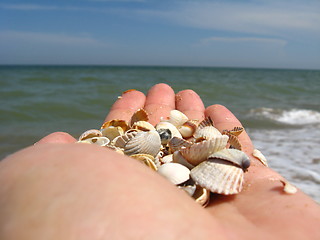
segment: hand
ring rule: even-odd
[[[202,208],[184,193],[163,178],[132,159],[109,150],[94,145],[72,144],[76,139],[65,133],[54,133],[42,139],[34,146],[13,154],[0,163],[0,239],[142,239],[305,239],[320,239],[319,226],[320,208],[313,200],[300,191],[293,195],[284,194],[279,180],[283,178],[271,169],[264,166],[252,156],[253,146],[248,135],[244,132],[239,136],[244,150],[252,158],[252,163],[245,175],[245,183],[243,191],[235,196],[215,196],[207,207]],[[137,109],[144,107],[149,114],[151,123],[156,124],[162,117],[166,117],[173,108],[183,112],[191,119],[202,119],[209,115],[219,130],[230,129],[241,124],[233,114],[221,105],[213,105],[205,109],[200,97],[191,90],[184,90],[175,95],[172,89],[164,84],[159,84],[151,88],[147,96],[138,91],[130,91],[125,93],[115,102],[105,120],[121,118],[127,121]],[[66,144],[44,144],[53,142]]]

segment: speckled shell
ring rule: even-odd
[[[177,110],[171,110],[170,113],[169,119],[168,121],[172,124],[177,127],[182,125],[183,124],[187,121],[188,121],[188,117],[184,114],[181,112]]]
[[[237,136],[230,134],[226,134],[229,138],[228,142],[230,146],[230,147],[240,150],[242,150],[242,147],[240,142]]]
[[[158,168],[158,173],[166,178],[171,182],[176,185],[180,184],[190,179],[190,170],[184,166],[180,164],[176,163],[165,163]]]
[[[143,153],[145,154],[149,154],[155,157],[159,152],[161,148],[161,140],[159,134],[154,129],[153,131],[143,132],[139,132],[125,144],[124,149],[124,153],[127,155],[139,154]]]
[[[244,171],[239,167],[229,162],[223,160],[217,159],[212,159],[203,162],[191,170],[191,178],[199,185],[209,190],[214,193],[217,193],[225,195],[237,194],[242,190],[242,186],[244,179]]]
[[[235,149],[223,149],[210,155],[209,158],[211,159],[215,158],[227,161],[232,163],[240,167],[245,170],[250,166],[250,160],[248,156],[243,152],[239,150]]]
[[[82,133],[79,138],[78,140],[80,141],[94,137],[101,137],[102,135],[101,131],[96,129],[91,129],[89,130],[88,130]]]

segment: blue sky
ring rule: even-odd
[[[264,0],[217,1],[193,0],[75,0],[0,0],[0,64],[89,64],[189,66],[259,67],[274,68],[293,68],[320,69],[320,0],[314,0]]]

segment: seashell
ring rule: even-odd
[[[102,135],[103,136],[107,137],[111,141],[115,138],[119,136],[124,134],[124,132],[123,128],[118,126],[119,127],[110,126],[109,127],[101,129]]]
[[[130,157],[140,161],[141,162],[153,170],[157,171],[157,167],[154,162],[155,157],[149,154],[134,154],[130,156]]]
[[[196,125],[194,121],[188,121],[182,124],[182,125],[178,127],[178,129],[183,138],[187,138],[192,137],[195,132],[197,128],[197,123]]]
[[[103,124],[101,127],[101,130],[107,128],[111,126],[116,127],[121,127],[125,133],[129,128],[128,123],[124,120],[114,119],[116,120],[111,120],[104,123]]]
[[[180,184],[190,179],[190,170],[186,167],[180,164],[176,163],[167,163],[162,165],[158,168],[158,173],[166,178],[171,182],[176,185]]]
[[[155,130],[155,127],[150,123],[146,121],[136,121],[138,122],[134,122],[131,128],[132,129],[136,129],[142,131],[148,131]]]
[[[123,149],[116,147],[112,145],[106,145],[105,147],[114,151],[120,154],[124,155]]]
[[[219,151],[214,153],[209,156],[209,159],[213,159],[215,158],[227,161],[232,163],[245,170],[250,166],[250,160],[248,156],[243,152],[239,150],[235,149],[223,149]]]
[[[143,108],[139,109],[132,115],[130,123],[130,126],[133,126],[135,122],[142,121],[143,121],[147,122],[149,119],[147,112],[143,109],[141,109]]]
[[[211,139],[222,135],[219,130],[214,127],[211,118],[207,118],[200,122],[200,123],[194,134],[194,138],[197,140],[198,139]]]
[[[192,197],[194,198],[196,202],[200,204],[200,205],[204,207],[207,206],[210,200],[210,191],[207,189],[203,187],[196,185],[196,188],[194,193]]]
[[[161,148],[161,140],[159,135],[157,131],[153,130],[154,131],[143,132],[139,132],[125,144],[124,149],[124,153],[129,156],[135,154],[143,153],[153,155],[151,156],[156,156],[159,152]]]
[[[189,196],[193,196],[196,190],[196,186],[194,183],[193,185],[179,186],[177,187],[180,189],[185,191]]]
[[[181,154],[180,151],[175,151],[172,155],[172,161],[176,163],[182,164],[183,165],[190,169],[191,169],[195,166],[193,165],[186,160]]]
[[[168,142],[169,149],[171,153],[172,151],[172,153],[181,149],[182,148],[189,147],[193,144],[192,143],[182,138],[174,137]]]
[[[237,136],[235,135],[230,134],[226,134],[229,138],[228,143],[230,144],[230,148],[234,148],[241,151],[242,149],[242,148],[241,144]]]
[[[84,143],[95,144],[101,146],[105,146],[111,141],[108,138],[104,137],[91,137],[93,138],[89,138],[84,140],[78,141],[80,143]]]
[[[162,144],[165,145],[167,144],[172,137],[171,131],[168,129],[158,129],[157,131],[160,137],[161,141]]]
[[[117,137],[112,140],[111,145],[116,146],[114,147],[124,148],[128,141],[136,136],[138,133],[137,131],[133,131],[131,132],[127,132],[123,135]]]
[[[258,149],[254,149],[252,155],[260,161],[261,163],[267,167],[268,167],[268,163],[266,158]]]
[[[214,193],[217,193],[226,195],[235,194],[239,193],[242,189],[242,185],[244,180],[244,171],[240,168],[229,162],[223,160],[217,159],[210,159],[199,164],[199,165],[192,169],[190,174],[192,179],[196,182],[196,184],[209,190]]]
[[[82,133],[79,138],[78,140],[80,141],[94,137],[101,137],[102,135],[101,131],[96,129],[91,129],[89,130],[88,130]]]
[[[182,138],[182,136],[177,128],[172,123],[168,122],[160,122],[156,125],[155,129],[159,131],[161,129],[166,129],[170,130],[171,134],[171,137],[177,137]]]
[[[173,161],[173,154],[168,154],[170,155],[166,155],[161,158],[160,159],[161,163],[163,164],[168,163]]]
[[[188,122],[188,117],[184,114],[178,110],[172,110],[171,109],[169,118],[168,122],[170,122],[172,124],[177,127],[183,125],[187,120]]]
[[[180,150],[181,155],[190,163],[193,165],[197,165],[201,162],[207,160],[209,156],[213,153],[221,150],[226,147],[228,139],[228,135],[220,135],[220,137],[217,137],[213,139],[203,140],[203,141],[192,144],[190,147],[182,148]]]
[[[296,193],[299,190],[296,187],[287,181],[285,180],[280,180],[283,185],[283,191],[287,194],[291,194],[291,195]]]
[[[243,131],[245,129],[242,127],[235,127],[231,130],[224,130],[223,129],[222,134],[230,134],[236,136],[240,135]]]

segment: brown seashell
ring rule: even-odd
[[[192,121],[188,121],[186,122],[180,126],[179,125],[178,129],[183,138],[187,138],[192,137],[195,132],[197,128],[197,125]]]
[[[154,162],[155,157],[149,154],[134,154],[129,157],[131,157],[137,160],[138,160],[153,170],[157,171],[157,167]]]
[[[109,126],[109,127],[101,129],[102,136],[104,136],[110,139],[111,142],[114,138],[115,138],[119,136],[124,134],[124,132],[123,128],[119,127]]]
[[[88,130],[82,133],[79,138],[78,140],[80,141],[94,137],[101,137],[102,135],[101,131],[96,129],[91,129],[89,130]]]
[[[250,160],[248,156],[243,152],[239,150],[235,149],[223,149],[219,151],[214,153],[209,156],[209,159],[219,159],[227,161],[232,163],[245,170],[250,166]]]
[[[124,148],[124,152],[125,154],[130,156],[130,155],[143,153],[153,155],[151,156],[156,156],[159,152],[161,148],[161,140],[159,135],[157,131],[153,130],[154,131],[143,132],[139,132],[125,144]]]
[[[244,179],[244,171],[240,168],[229,162],[223,160],[217,159],[211,159],[201,163],[197,166],[191,170],[191,178],[199,185],[209,190],[214,193],[217,193],[225,195],[237,194],[242,190],[242,186]]]
[[[116,120],[111,120],[104,123],[103,124],[101,127],[101,129],[108,128],[110,126],[117,127],[121,127],[125,133],[129,128],[128,123],[124,120],[114,119]]]
[[[235,135],[230,134],[226,134],[229,138],[228,143],[230,144],[230,148],[234,148],[241,151],[242,149],[242,148],[241,144],[237,136]]]
[[[238,136],[243,132],[244,128],[242,127],[234,127],[233,129],[229,130],[224,130],[223,129],[222,134],[231,134],[237,136]]]
[[[133,126],[134,123],[140,121],[146,121],[146,123],[149,119],[147,112],[143,109],[141,109],[143,108],[139,109],[132,115],[130,123],[130,126]]]

